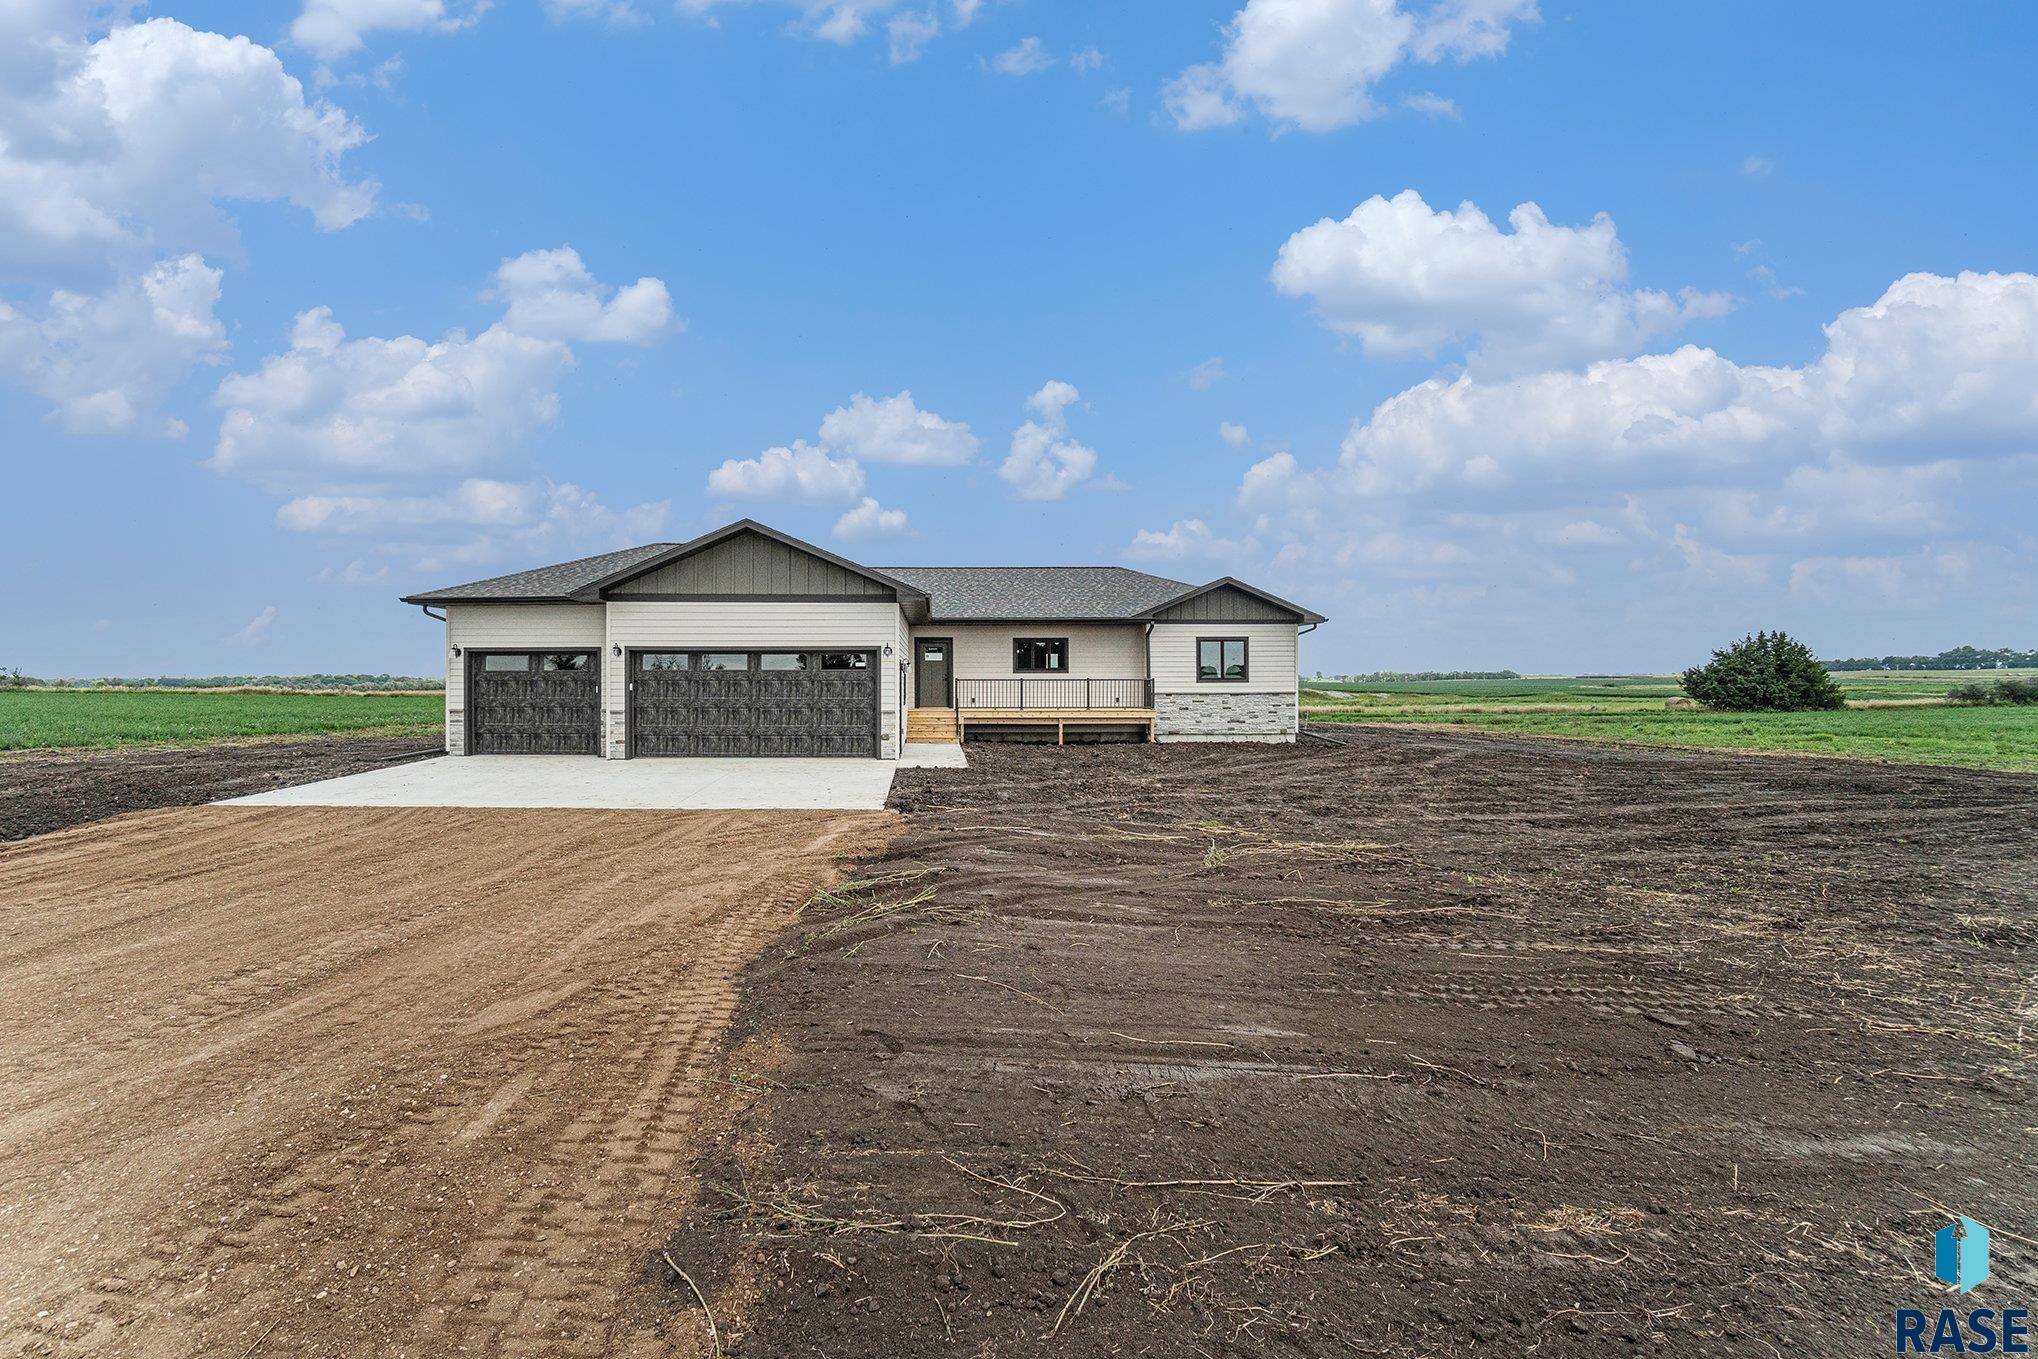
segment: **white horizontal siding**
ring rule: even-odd
[[[904,624],[900,609],[893,601],[611,601],[607,606],[607,642],[604,658],[605,715],[610,727],[608,748],[621,751],[626,700],[625,658],[608,653],[621,649],[864,649],[877,651],[881,682],[880,717],[881,753],[889,758],[897,755],[900,718],[899,663]],[[882,655],[886,646],[895,649],[892,657]]]
[[[463,728],[465,659],[451,656],[451,649],[474,650],[507,649],[538,650],[601,649],[604,643],[604,608],[600,605],[546,604],[453,604],[446,606],[448,651],[445,693],[449,749],[456,733]]]
[[[1289,623],[1195,623],[1155,625],[1150,643],[1156,692],[1196,692],[1295,693],[1297,685],[1297,626]],[[1243,637],[1249,640],[1249,680],[1243,683],[1198,681],[1196,677],[1196,641],[1204,637]]]
[[[1080,679],[1145,679],[1147,672],[1145,625],[1089,624],[926,624],[913,628],[913,637],[945,637],[953,639],[955,679],[1012,679],[1022,677],[1013,668],[1013,641],[1019,638],[1068,638],[1070,667],[1064,677]],[[1043,672],[1025,672],[1024,678],[1053,678]]]

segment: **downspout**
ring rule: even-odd
[[[1321,624],[1312,623],[1307,626],[1299,629],[1297,634],[1298,642],[1300,637],[1314,630]],[[1299,648],[1298,646],[1297,660],[1298,682],[1298,708],[1297,725],[1298,735],[1300,731],[1299,676]]]
[[[1156,624],[1152,619],[1145,623],[1144,637],[1146,658],[1145,665],[1145,704],[1151,715],[1148,722],[1148,743],[1158,743],[1157,696],[1154,691],[1151,650],[1151,636]]]
[[[443,690],[442,707],[446,733],[445,751],[449,754],[465,752],[456,752],[452,749],[450,716],[451,684],[451,666],[448,662],[447,681]],[[450,626],[446,614],[434,613],[429,605],[419,604],[421,611],[428,617],[447,624],[448,637],[450,640]],[[464,746],[465,736],[463,727],[462,740]]]

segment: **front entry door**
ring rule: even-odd
[[[952,640],[945,638],[921,638],[916,645],[916,707],[952,707]]]

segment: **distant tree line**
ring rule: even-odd
[[[43,680],[24,675],[17,669],[0,669],[0,687],[47,687],[81,689],[110,688],[173,689],[260,688],[329,691],[359,690],[435,692],[444,689],[443,679],[383,674],[317,674],[282,676],[204,676],[109,677]]]
[[[1414,682],[1460,680],[1514,680],[1523,677],[1513,670],[1492,671],[1443,671],[1403,672],[1381,671],[1364,674],[1327,676],[1320,673],[1314,675],[1316,679],[1348,683],[1381,682]]]
[[[2038,650],[2018,650],[2006,648],[1982,649],[1969,646],[1961,646],[1932,655],[1892,656],[1847,659],[1821,662],[1829,671],[1898,670],[1977,670],[2038,667]]]

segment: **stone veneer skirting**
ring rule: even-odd
[[[1185,739],[1292,740],[1296,732],[1297,702],[1293,694],[1218,691],[1187,693],[1160,692],[1155,695],[1157,734],[1160,740]]]

